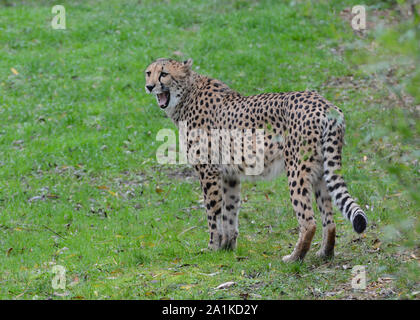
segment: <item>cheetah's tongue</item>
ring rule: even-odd
[[[166,106],[168,99],[168,93],[166,92],[162,92],[164,93],[157,94],[159,106],[162,107],[162,106]]]

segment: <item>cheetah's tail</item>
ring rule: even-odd
[[[340,210],[345,218],[347,218],[352,224],[354,229],[357,233],[361,233],[367,228],[367,217],[365,213],[351,196],[344,180],[340,173],[341,167],[341,151],[343,143],[344,129],[344,121],[341,122],[336,119],[330,120],[327,121],[322,140],[322,145],[324,176],[328,190],[335,204]]]

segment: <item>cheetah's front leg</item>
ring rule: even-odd
[[[223,177],[222,182],[223,193],[222,216],[222,228],[223,232],[222,243],[222,247],[226,249],[236,249],[236,244],[237,238],[239,234],[238,227],[238,216],[240,204],[240,180],[236,177]]]
[[[221,215],[222,209],[222,202],[221,179],[218,171],[211,166],[201,165],[195,166],[195,168],[199,176],[204,198],[204,202],[206,209],[207,218],[210,237],[208,248],[212,250],[217,250],[222,248],[223,235],[223,231]]]

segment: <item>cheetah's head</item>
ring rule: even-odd
[[[170,59],[160,58],[155,61],[148,66],[145,71],[146,82],[145,89],[147,93],[155,94],[159,107],[162,109],[167,109],[164,111],[171,113],[171,109],[177,106],[185,93],[191,72],[192,59],[181,62]]]

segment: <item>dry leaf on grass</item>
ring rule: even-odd
[[[236,283],[232,281],[230,281],[228,282],[223,283],[216,287],[217,290],[225,289],[230,287],[234,285]]]

